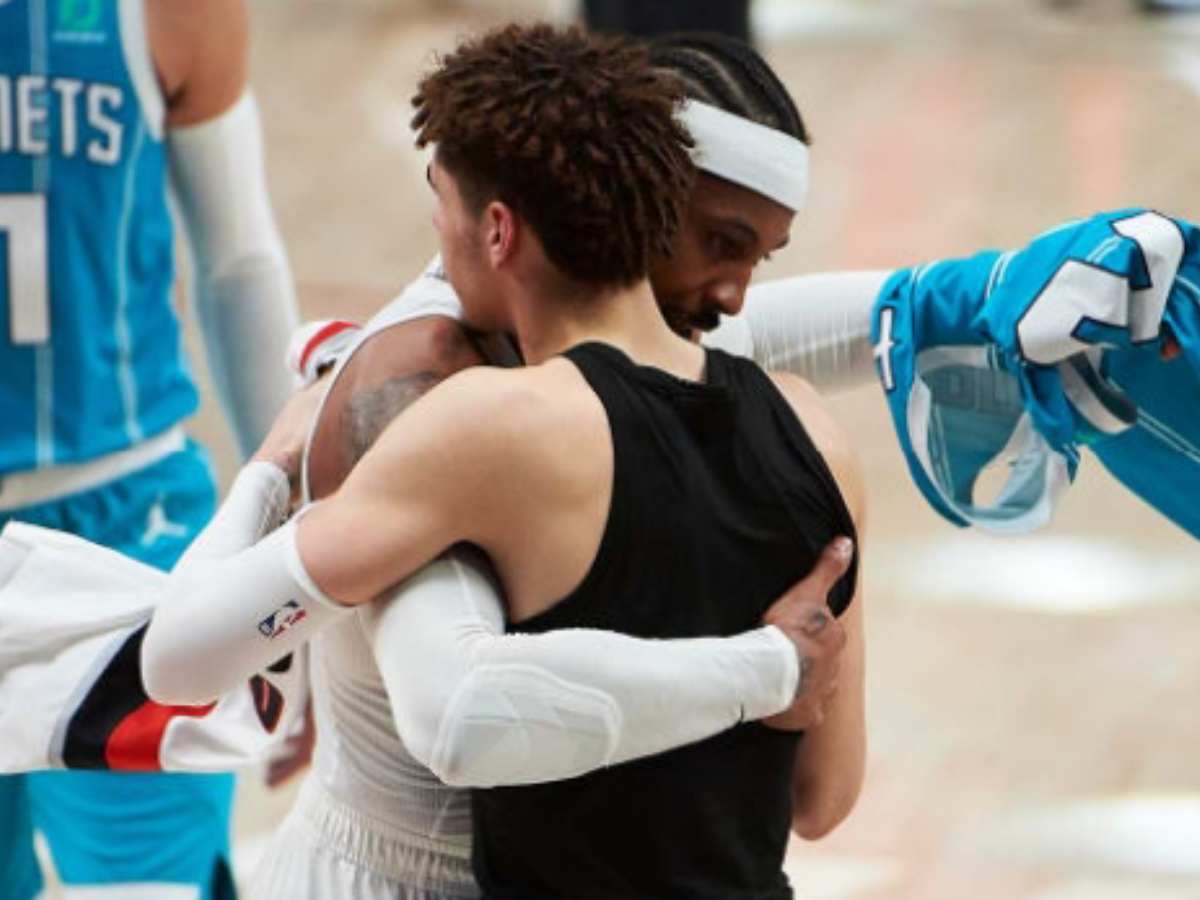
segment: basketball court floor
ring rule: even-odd
[[[831,397],[835,412],[859,442],[873,505],[866,539],[870,760],[862,801],[848,822],[826,841],[794,847],[788,864],[799,898],[946,900],[1160,900],[1200,896],[1200,546],[1121,490],[1089,459],[1054,526],[1036,537],[1002,540],[958,531],[934,516],[908,480],[878,391],[873,387]],[[1200,15],[1146,17],[1128,0],[875,0],[759,0],[756,15],[763,46],[797,98],[814,135],[814,193],[788,248],[763,270],[763,279],[837,268],[892,267],[993,246],[1015,247],[1055,223],[1102,209],[1141,204],[1197,221],[1200,210]],[[507,16],[497,2],[411,3],[258,0],[253,12],[254,79],[265,119],[271,189],[308,315],[365,316],[417,272],[435,249],[422,157],[410,147],[407,103],[418,73],[459,35]],[[269,794],[252,773],[242,780],[236,832],[243,873],[290,802],[292,790]],[[230,442],[209,401],[193,430],[215,447],[225,483],[235,467]],[[530,1],[506,9],[529,16],[565,5]]]

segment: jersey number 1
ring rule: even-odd
[[[38,344],[48,341],[50,332],[46,235],[46,198],[39,194],[0,194],[0,232],[7,240],[8,274],[6,289],[9,310],[11,343],[19,345]]]

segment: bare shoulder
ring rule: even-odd
[[[510,466],[535,452],[544,442],[540,437],[560,413],[561,399],[536,369],[505,369],[476,365],[453,374],[436,385],[391,423],[380,438],[380,449],[434,444],[458,466],[470,466],[473,472],[485,473],[505,465]]]
[[[167,104],[167,125],[173,127],[196,124],[218,116],[233,105],[245,90],[248,61],[248,21],[245,0],[148,0],[145,6],[148,38],[155,66]]]
[[[808,382],[796,375],[784,372],[772,372],[768,374],[789,403],[828,465],[840,488],[855,522],[861,527],[865,516],[865,491],[859,456],[847,432],[830,412],[824,399]]]

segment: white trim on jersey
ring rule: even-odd
[[[0,512],[48,502],[76,493],[86,491],[152,465],[169,455],[184,448],[186,440],[182,426],[174,426],[166,431],[135,445],[87,461],[6,473],[0,480]]]
[[[156,141],[162,141],[165,118],[165,101],[159,87],[146,29],[144,0],[120,0],[118,13],[122,49],[130,78],[138,97],[144,119],[151,137]]]
[[[948,474],[938,472],[929,443],[932,432],[941,428],[931,392],[923,378],[933,371],[946,365],[959,365],[971,368],[988,368],[989,346],[938,346],[920,352],[915,362],[918,377],[913,380],[907,404],[907,428],[913,451],[930,482],[946,505],[969,522],[996,534],[1023,534],[1048,524],[1062,494],[1071,485],[1066,460],[1058,454],[1050,452],[1045,440],[1033,426],[1031,416],[1026,412],[1016,421],[1006,444],[987,464],[1020,459],[1022,465],[1016,466],[994,506],[1003,506],[1004,499],[1025,489],[1032,483],[1037,483],[1037,502],[1022,514],[1011,518],[989,517],[963,507],[943,487],[951,482]]]
[[[34,346],[36,409],[36,459],[38,467],[51,466],[55,458],[54,423],[54,396],[53,345],[47,341]],[[48,56],[46,42],[46,0],[38,0],[30,5],[29,21],[30,31],[31,68],[33,74],[45,76],[48,70]],[[49,155],[37,155],[32,160],[32,191],[36,194],[44,194],[50,183],[49,173],[50,159]]]
[[[138,384],[132,361],[132,342],[130,334],[128,292],[128,267],[126,260],[129,250],[130,221],[134,200],[134,187],[139,161],[145,142],[145,129],[139,120],[135,126],[135,134],[123,190],[122,207],[117,229],[114,256],[117,261],[117,304],[115,312],[114,335],[117,345],[117,372],[125,418],[125,430],[130,443],[138,443],[145,437],[139,420]]]

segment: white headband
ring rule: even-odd
[[[679,118],[696,141],[691,155],[697,168],[759,193],[794,211],[803,208],[808,186],[809,154],[807,145],[792,136],[699,101],[687,100],[681,108]]]

